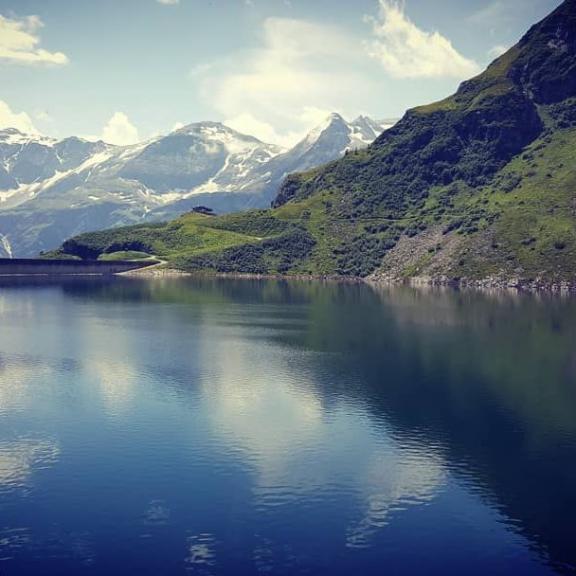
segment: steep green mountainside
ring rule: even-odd
[[[307,173],[287,177],[271,210],[217,217],[188,215],[166,225],[136,227],[80,236],[65,243],[60,252],[89,258],[123,249],[152,253],[183,269],[228,272],[303,274],[334,274],[383,278],[404,278],[416,276],[480,279],[491,277],[554,281],[576,280],[576,0],[568,0],[535,27],[516,45],[479,76],[462,84],[456,94],[440,102],[410,110],[396,126],[383,134],[371,147]]]

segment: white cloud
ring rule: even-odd
[[[137,128],[130,122],[126,114],[122,112],[115,112],[103,129],[101,139],[110,144],[123,145],[129,145],[139,142],[139,136]]]
[[[495,59],[501,56],[509,50],[509,47],[502,45],[497,45],[493,47],[488,51],[488,56],[493,59]]]
[[[18,112],[20,113],[13,112],[6,102],[0,100],[0,129],[9,128],[15,128],[24,133],[33,134],[38,134],[38,131],[34,125],[29,115],[24,112]]]
[[[449,40],[438,32],[428,32],[420,29],[406,16],[403,5],[395,0],[380,0],[379,18],[367,18],[372,23],[373,33],[376,38],[367,44],[368,54],[377,60],[391,76],[398,78],[467,78],[479,72],[478,64],[460,54],[453,46]]]
[[[37,32],[44,26],[39,16],[30,16],[18,19],[10,19],[0,15],[0,60],[18,64],[29,65],[39,64],[46,65],[66,65],[69,61],[68,57],[62,52],[52,52],[39,48],[40,40]]]
[[[311,125],[316,126],[322,123],[330,114],[334,112],[334,110],[329,110],[325,108],[319,108],[315,106],[305,106],[302,111],[299,118],[301,121]]]
[[[175,5],[179,4],[179,0],[157,0],[158,3],[164,5]]]
[[[301,131],[291,132],[283,132],[279,133],[273,125],[267,122],[261,120],[249,113],[243,113],[233,117],[224,119],[223,123],[233,129],[241,133],[256,137],[262,141],[268,143],[273,143],[286,148],[290,148],[301,139],[303,135]]]
[[[251,133],[266,141],[285,145],[294,143],[320,120],[318,110],[322,111],[322,118],[336,110],[351,116],[355,114],[363,94],[374,93],[372,80],[360,70],[367,60],[358,40],[336,27],[288,18],[267,18],[263,24],[260,47],[233,59],[193,69],[193,77],[198,82],[205,101],[232,127],[238,130]]]
[[[48,123],[54,123],[54,118],[45,110],[37,110],[34,112],[34,116],[38,121]]]
[[[388,114],[383,106],[401,106],[398,96],[386,92],[396,78],[443,78],[447,80],[468,78],[479,72],[479,66],[457,52],[448,39],[437,32],[427,32],[420,29],[407,18],[401,5],[395,0],[379,0],[379,14],[366,20],[372,25],[363,37],[334,25],[290,18],[271,17],[262,21],[259,44],[254,49],[241,52],[218,61],[197,64],[189,74],[206,106],[214,111],[215,115],[237,130],[253,134],[262,140],[286,146],[292,144],[321,122],[330,112],[338,112],[348,119],[366,113],[384,116]]]
[[[239,132],[257,137],[261,140],[267,142],[277,141],[279,136],[272,125],[256,118],[252,114],[245,112],[237,116],[225,119],[224,124]]]

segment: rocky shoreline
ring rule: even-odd
[[[572,282],[566,281],[552,281],[540,278],[536,279],[527,279],[520,277],[490,276],[482,279],[462,278],[452,278],[445,276],[432,277],[428,276],[419,276],[408,278],[401,278],[390,276],[372,276],[368,281],[375,284],[397,285],[402,284],[418,287],[432,286],[445,287],[451,287],[459,289],[495,290],[514,290],[520,292],[540,292],[564,294],[576,293],[576,280]]]
[[[199,272],[188,272],[172,268],[157,268],[151,267],[120,274],[123,276],[151,278],[186,277],[234,279],[251,280],[280,280],[287,281],[294,280],[298,281],[333,282],[352,284],[364,283],[365,279],[354,277],[347,277],[335,275],[307,275],[303,274],[295,275],[267,274],[241,273],[221,273]]]
[[[122,276],[141,278],[162,278],[195,277],[236,279],[245,280],[267,280],[331,282],[350,284],[393,285],[403,285],[415,287],[448,287],[458,289],[495,290],[526,292],[537,292],[559,294],[576,294],[576,281],[551,281],[543,279],[526,279],[519,277],[494,276],[481,279],[422,276],[407,278],[401,278],[390,275],[372,275],[367,278],[337,276],[339,275],[308,275],[304,274],[292,275],[240,273],[208,273],[188,272],[172,268],[159,268],[152,267],[123,273]]]
[[[168,277],[183,277],[192,276],[191,273],[176,269],[168,268],[159,268],[154,265],[149,267],[127,272],[121,274],[122,276],[135,277],[161,278]]]

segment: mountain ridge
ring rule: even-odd
[[[61,140],[35,135],[26,135],[14,129],[0,130],[0,230],[3,240],[0,249],[6,255],[32,256],[43,250],[55,248],[67,237],[93,229],[172,218],[198,205],[204,205],[221,212],[269,206],[282,179],[292,170],[303,170],[339,157],[348,149],[366,145],[378,135],[376,122],[371,120],[367,129],[348,122],[338,115],[328,120],[324,128],[332,132],[323,138],[309,135],[289,151],[251,136],[242,134],[218,122],[197,122],[177,129],[168,134],[129,146],[115,146],[101,141],[93,142],[74,137]],[[334,133],[337,123],[341,133]]]

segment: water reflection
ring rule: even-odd
[[[214,572],[210,569],[215,565],[215,540],[213,535],[209,534],[199,534],[188,538],[188,554],[185,560],[187,571],[196,574],[211,574]]]
[[[570,529],[576,501],[572,488],[576,477],[576,301],[511,294],[382,288],[362,285],[205,280],[125,281],[5,286],[0,293],[0,317],[12,332],[0,334],[0,407],[16,429],[43,439],[35,445],[7,440],[0,458],[0,485],[22,485],[36,467],[58,466],[60,452],[71,455],[58,474],[74,471],[71,495],[92,491],[118,506],[108,512],[114,538],[141,554],[140,572],[159,570],[137,539],[156,542],[155,556],[179,562],[163,573],[236,573],[231,569],[277,573],[378,573],[382,562],[405,574],[433,571],[479,573],[569,573],[576,565]],[[112,540],[95,529],[90,538],[95,560],[105,563]],[[102,512],[83,502],[85,518],[99,519]],[[24,346],[34,351],[35,362],[22,361]],[[51,461],[47,438],[57,438]],[[0,510],[15,503],[0,499]],[[73,533],[91,528],[80,522]],[[31,515],[28,526],[40,531]],[[0,439],[9,432],[0,425]],[[24,406],[35,419],[22,415]]]
[[[58,444],[52,440],[28,438],[19,438],[12,441],[0,441],[0,494],[24,489],[29,486],[33,472],[53,465],[57,460],[60,452]]]
[[[445,481],[446,474],[443,463],[432,455],[427,455],[418,451],[412,454],[404,450],[397,450],[392,452],[388,451],[373,456],[370,461],[360,480],[364,497],[362,518],[349,527],[346,542],[347,546],[354,548],[369,546],[372,542],[371,537],[380,529],[385,527],[391,520],[391,515],[400,512],[407,507],[426,503],[432,500]]]
[[[0,415],[16,410],[20,410],[25,409],[30,400],[33,393],[33,385],[35,380],[44,376],[48,376],[53,373],[50,366],[37,363],[35,359],[28,356],[18,356],[7,359],[0,355]]]
[[[221,346],[220,362],[203,388],[203,412],[209,415],[211,426],[229,445],[244,452],[244,459],[252,464],[257,473],[253,488],[256,508],[265,512],[312,500],[320,490],[323,498],[336,501],[351,496],[359,502],[360,518],[341,530],[346,533],[347,546],[358,547],[367,545],[371,534],[386,523],[389,512],[431,500],[444,479],[443,460],[426,444],[403,449],[381,428],[376,436],[370,420],[350,402],[342,400],[328,408],[315,393],[312,370],[320,362],[316,355],[300,353],[287,364],[285,350],[260,344],[256,346],[240,336],[233,344],[224,334],[217,331],[207,342]],[[255,373],[254,366],[265,368]]]

